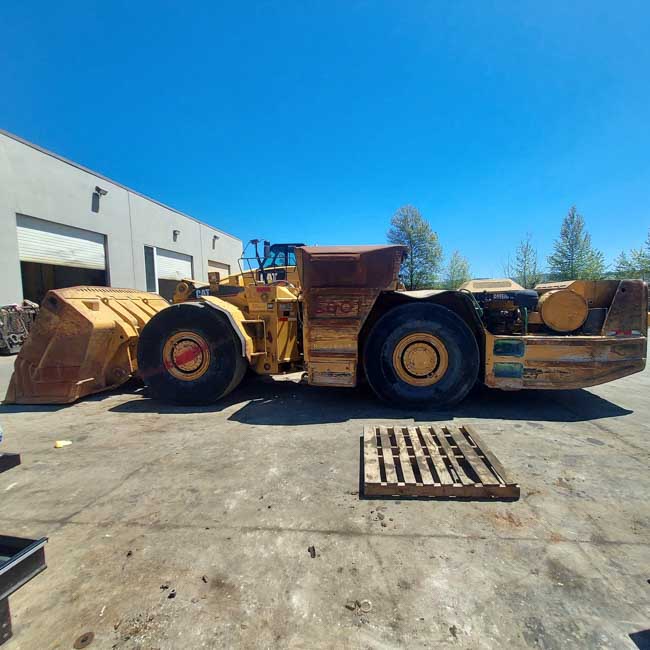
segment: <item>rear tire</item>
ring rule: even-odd
[[[201,404],[212,403],[225,396],[240,384],[248,366],[246,358],[242,356],[241,343],[227,320],[221,313],[202,303],[184,303],[168,307],[155,315],[142,330],[138,345],[138,358],[139,374],[154,396],[163,401],[185,404]]]
[[[419,408],[448,406],[459,402],[465,397],[475,383],[478,375],[480,358],[477,342],[472,332],[465,322],[455,313],[443,306],[429,303],[408,303],[392,309],[385,314],[374,324],[365,342],[363,353],[364,370],[370,386],[379,397],[397,407],[404,406]]]

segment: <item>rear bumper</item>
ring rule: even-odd
[[[486,335],[486,350],[485,385],[506,390],[533,389],[568,389],[589,387],[611,381],[643,370],[646,364],[647,348],[647,337],[642,335],[624,336],[525,336],[519,337]]]

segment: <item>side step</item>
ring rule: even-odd
[[[368,426],[364,426],[364,491],[367,496],[391,496],[485,498],[518,499],[520,495],[519,485],[510,478],[501,464],[481,440],[471,425],[429,425],[413,427]]]

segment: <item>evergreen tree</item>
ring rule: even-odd
[[[603,253],[592,246],[590,234],[585,230],[585,223],[583,217],[576,210],[575,206],[572,206],[562,223],[559,239],[555,241],[553,254],[548,257],[549,272],[552,278],[556,280],[589,279],[599,279],[604,275],[605,269],[604,257]]]
[[[537,251],[532,242],[532,236],[528,233],[525,239],[521,241],[517,249],[514,264],[512,269],[515,280],[525,288],[532,288],[541,281],[541,273],[538,268]]]
[[[604,255],[601,251],[594,249],[590,249],[586,259],[586,263],[580,273],[579,278],[589,280],[596,280],[604,278],[606,268]],[[589,236],[588,241],[590,247],[591,245],[591,241]]]
[[[386,236],[390,243],[405,245],[408,250],[408,256],[401,268],[400,277],[408,290],[433,287],[440,269],[442,254],[442,249],[437,236],[429,224],[422,216],[418,209],[410,205],[406,205],[396,211],[391,220],[391,225]]]
[[[635,262],[639,269],[641,278],[645,280],[650,280],[650,228],[648,231],[647,237],[642,247],[635,252]]]
[[[617,278],[628,278],[634,275],[633,265],[628,257],[624,251],[622,251],[615,260],[614,265],[614,272]]]
[[[649,231],[646,240],[642,246],[629,252],[629,257],[625,252],[621,252],[614,262],[614,271],[617,278],[638,278],[646,280],[650,280],[650,229]]]

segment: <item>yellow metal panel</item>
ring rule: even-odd
[[[75,287],[49,291],[42,304],[40,312],[26,341],[16,359],[13,373],[5,401],[25,404],[73,402],[83,396],[116,387],[128,380],[137,370],[137,343],[140,331],[155,314],[168,306],[167,302],[158,295],[135,290],[100,287]]]
[[[301,359],[298,344],[298,303],[297,290],[278,284],[273,285],[256,284],[246,286],[244,293],[248,307],[246,311],[249,322],[262,323],[264,327],[252,326],[248,333],[254,332],[254,342],[256,353],[251,361],[254,371],[260,374],[274,374],[286,369],[288,364],[297,364]]]
[[[308,378],[309,384],[319,386],[331,386],[354,387],[356,384],[356,362],[348,360],[343,360],[326,359],[317,361],[313,360],[308,364]]]
[[[555,331],[560,332],[570,332],[576,330],[582,326],[588,316],[588,308],[586,299],[581,295],[569,289],[555,289],[542,294],[539,300],[539,310],[542,322]]]
[[[309,371],[308,377],[311,384],[320,385],[355,386],[357,381],[357,372],[359,337],[361,329],[380,292],[377,288],[357,289],[343,288],[339,289],[313,288],[309,292],[304,311],[305,317],[304,342],[305,358]]]
[[[247,331],[244,323],[247,319],[246,314],[238,307],[220,298],[213,296],[202,296],[200,300],[205,303],[221,312],[226,316],[242,344],[242,352],[250,362],[253,358],[254,346],[252,338]]]
[[[497,336],[486,332],[486,357],[485,380],[486,385],[507,390],[517,390],[525,388],[548,389],[566,389],[593,386],[641,371],[645,367],[647,352],[647,336],[555,336],[551,335]]]
[[[551,291],[565,289],[573,291],[584,297],[587,303],[590,308],[605,308],[609,307],[621,281],[617,280],[571,280],[565,281],[536,284],[535,290],[541,295]]]

